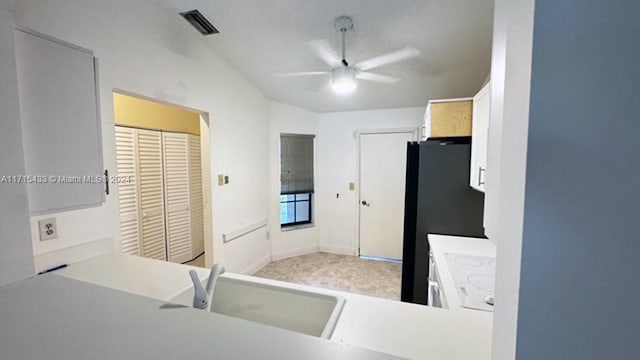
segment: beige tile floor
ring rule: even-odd
[[[395,300],[400,300],[401,278],[401,264],[361,259],[357,257],[322,253],[315,253],[272,262],[252,276],[342,291],[383,298]]]
[[[252,276],[342,291],[395,300],[400,300],[401,275],[401,264],[361,259],[357,257],[322,253],[315,253],[272,262]],[[204,254],[185,264],[204,268]]]

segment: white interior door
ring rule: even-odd
[[[190,215],[189,160],[189,142],[187,134],[164,132],[163,137],[165,176],[165,195],[168,261],[180,263],[192,260],[191,220]]]
[[[192,135],[188,135],[189,143],[189,164],[190,208],[192,251],[192,258],[195,258],[204,252],[204,224],[203,201],[203,181],[201,161],[201,141],[200,136]]]
[[[137,189],[138,185],[137,172],[137,156],[135,136],[136,130],[131,128],[115,126],[116,143],[117,165],[118,176],[123,177],[128,177],[131,181],[125,181],[118,184],[120,218],[121,249],[123,254],[137,255],[141,255],[140,248],[140,197]]]
[[[142,230],[142,256],[160,260],[166,260],[165,222],[163,164],[161,133],[157,131],[153,131],[137,129],[138,173],[138,189],[140,196],[140,207]]]
[[[359,237],[360,243],[360,255],[364,256],[391,259],[402,259],[404,215],[404,209],[407,142],[415,140],[415,133],[411,132],[399,133],[360,134],[360,195],[359,199],[360,215]]]

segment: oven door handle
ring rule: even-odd
[[[442,308],[442,304],[439,285],[437,282],[430,280],[428,282],[429,293],[428,300],[428,305],[433,307]]]

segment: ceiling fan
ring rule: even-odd
[[[357,80],[363,80],[389,84],[399,81],[401,78],[395,77],[369,72],[369,70],[418,56],[421,55],[419,51],[412,47],[407,47],[400,49],[362,61],[352,65],[346,60],[346,33],[354,28],[352,18],[345,16],[341,16],[335,20],[336,29],[340,31],[342,36],[342,57],[339,56],[326,40],[315,40],[308,43],[318,57],[332,68],[328,71],[317,71],[286,73],[278,74],[275,76],[284,77],[315,76],[322,75],[331,75],[331,86],[334,91],[339,94],[348,94],[354,91],[357,86]]]

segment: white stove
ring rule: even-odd
[[[495,283],[495,258],[449,253],[444,253],[445,257],[450,273],[452,276],[462,306],[468,308],[489,311],[493,311],[493,302]]]

